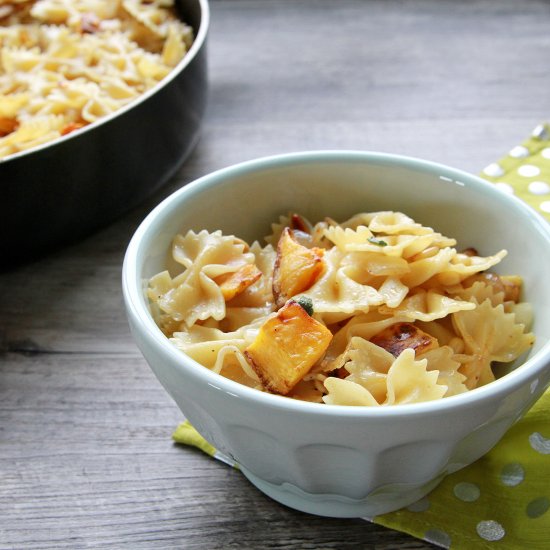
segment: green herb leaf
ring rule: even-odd
[[[312,316],[314,311],[312,299],[307,296],[300,296],[296,301],[308,314],[308,315]]]
[[[368,238],[368,240],[369,242],[375,245],[382,247],[388,246],[388,244],[386,241],[379,239],[378,239],[373,236],[372,236]]]

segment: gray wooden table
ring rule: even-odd
[[[259,156],[308,149],[368,149],[419,156],[477,173],[527,136],[533,127],[550,117],[550,2],[543,0],[468,0],[374,0],[213,0],[209,50],[211,87],[209,105],[201,141],[188,161],[163,191],[116,223],[79,244],[0,276],[0,549],[61,548],[313,548],[433,548],[430,544],[361,520],[324,519],[292,511],[264,497],[236,471],[191,449],[172,444],[170,434],[183,417],[149,370],[130,337],[122,305],[120,283],[121,260],[128,241],[140,220],[164,195],[211,170]]]

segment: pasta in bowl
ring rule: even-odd
[[[250,245],[235,236],[205,230],[176,236],[172,244],[172,259],[183,268],[173,279],[166,270],[154,276],[149,282],[148,297],[158,308],[157,322],[174,345],[194,360],[220,374],[251,387],[310,401],[338,405],[383,406],[428,401],[460,393],[494,381],[493,363],[514,361],[534,344],[534,335],[529,333],[531,306],[520,301],[521,277],[501,276],[489,271],[505,257],[506,250],[481,258],[473,248],[458,253],[455,240],[417,223],[402,212],[387,211],[357,214],[340,224],[329,218],[315,224],[296,213],[280,217],[264,247],[256,241]]]
[[[379,514],[407,506],[430,491],[447,474],[468,465],[489,451],[550,384],[550,289],[539,274],[550,270],[550,227],[525,205],[474,176],[446,166],[395,155],[350,151],[323,151],[290,154],[255,160],[209,174],[170,195],[147,216],[130,241],[123,265],[123,293],[132,335],[152,370],[188,420],[218,450],[236,459],[247,478],[265,494],[293,508],[320,515],[354,517]],[[425,380],[420,390],[410,390],[418,378]]]

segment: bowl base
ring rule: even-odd
[[[378,488],[362,499],[355,499],[334,494],[318,494],[308,493],[289,483],[278,485],[262,480],[240,465],[240,469],[248,480],[263,493],[274,500],[284,505],[299,511],[320,516],[336,518],[364,518],[368,519],[406,507],[418,501],[436,487],[442,480],[444,475],[439,476],[435,479],[421,485],[399,484],[393,484]]]

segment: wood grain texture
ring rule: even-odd
[[[477,173],[524,138],[534,126],[550,117],[550,32],[550,4],[543,0],[512,1],[390,0],[213,0],[209,46],[210,100],[201,140],[190,159],[163,190],[121,220],[79,244],[0,276],[0,549],[73,548],[191,549],[244,548],[312,549],[327,548],[425,549],[432,545],[361,520],[324,519],[295,512],[264,497],[237,472],[192,450],[171,443],[170,434],[183,417],[154,377],[130,337],[122,304],[120,285],[121,262],[129,238],[145,214],[168,193],[199,176],[226,165],[259,156],[308,149],[368,149],[419,156]]]

